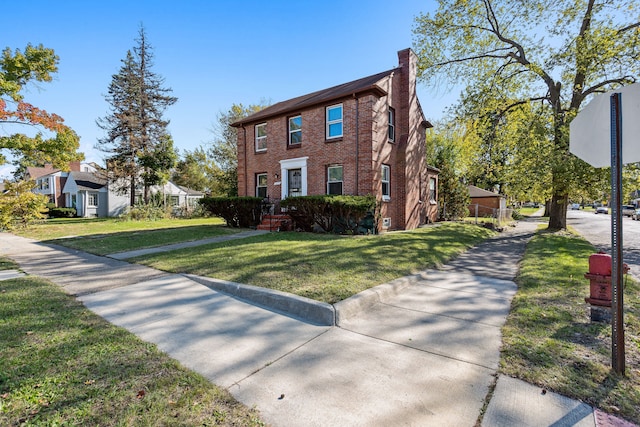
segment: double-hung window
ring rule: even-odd
[[[88,196],[88,200],[87,202],[88,206],[93,207],[97,207],[98,205],[98,193],[89,193]]]
[[[256,197],[265,198],[267,198],[267,174],[265,173],[258,173],[260,174],[256,174],[256,192],[255,190]]]
[[[40,189],[44,190],[48,190],[49,188],[49,178],[42,178],[40,181]]]
[[[390,201],[390,166],[386,165],[382,165],[381,170],[382,195],[382,201]]]
[[[343,194],[343,166],[329,166],[327,169],[327,194],[332,195],[339,195]]]
[[[267,123],[262,123],[255,126],[255,151],[258,152],[267,151],[267,135],[266,131]]]
[[[326,138],[329,139],[341,137],[343,136],[343,108],[342,104],[338,104],[326,108]]]
[[[301,144],[302,140],[302,119],[301,114],[297,116],[291,117],[288,120],[288,135],[289,133],[288,142],[288,146],[295,146]]]
[[[395,141],[395,111],[394,109],[390,107],[388,111],[388,137],[389,141]]]
[[[432,177],[431,177],[429,181],[429,200],[430,204],[435,204],[437,203],[436,198],[436,179]]]

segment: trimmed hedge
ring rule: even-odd
[[[375,216],[376,206],[375,196],[321,195],[319,196],[311,196],[291,197],[281,201],[281,207],[287,209],[287,214],[291,216],[298,228],[304,231],[313,231],[316,226],[327,232],[342,234],[355,234],[373,232],[377,229]]]
[[[55,207],[53,208],[49,208],[48,215],[51,218],[75,218],[77,213],[75,208],[67,208]]]
[[[257,197],[205,197],[199,200],[200,205],[211,215],[223,218],[226,222],[227,226],[232,227],[249,227],[256,226],[260,221],[262,199]]]

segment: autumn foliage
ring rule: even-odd
[[[9,135],[0,137],[0,164],[6,163],[6,152],[10,153],[16,163],[30,163],[36,165],[49,163],[61,168],[66,168],[69,162],[84,159],[83,154],[77,152],[79,145],[79,138],[72,129],[65,125],[62,117],[44,110],[24,101],[22,93],[24,86],[33,81],[48,82],[52,80],[52,74],[56,73],[59,59],[52,49],[46,48],[41,45],[37,46],[27,45],[23,52],[17,49],[13,51],[7,47],[2,53],[0,60],[0,125],[24,125],[38,129],[36,136],[29,136],[23,133],[3,132]]]

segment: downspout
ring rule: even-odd
[[[244,182],[245,190],[244,195],[248,197],[248,186],[247,165],[247,151],[246,130],[244,123],[242,127],[243,131],[243,141],[244,161],[243,159],[244,165]]]
[[[355,119],[356,123],[355,130],[355,172],[356,196],[360,195],[359,194],[359,99],[354,92],[353,96],[355,100],[356,104],[356,110]]]

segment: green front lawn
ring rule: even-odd
[[[30,276],[0,282],[0,426],[38,425],[44,426],[263,426],[259,414],[236,401],[227,391],[212,384],[205,378],[185,368],[152,345],[121,328],[113,326],[87,309],[79,302],[48,281]],[[0,264],[11,268],[11,264],[0,260]]]
[[[443,223],[407,232],[396,232],[371,236],[342,236],[293,232],[273,233],[237,240],[130,259],[165,271],[195,274],[283,291],[329,303],[335,303],[369,288],[415,272],[442,264],[491,235],[492,231],[472,225],[457,223]]]
[[[100,255],[104,255],[124,251],[165,245],[214,237],[239,232],[239,229],[234,229],[224,226],[224,221],[218,218],[201,218],[197,219],[170,219],[154,221],[125,221],[114,219],[63,219],[49,220],[26,229],[14,232],[20,235]]]
[[[540,232],[528,245],[517,279],[518,291],[512,303],[512,308],[503,331],[502,372],[567,396],[576,398],[640,424],[640,287],[631,278],[627,281],[625,292],[626,359],[627,367],[626,378],[611,373],[611,325],[591,322],[589,306],[583,299],[589,295],[589,281],[583,277],[588,270],[588,256],[596,252],[587,241],[568,233]]]

